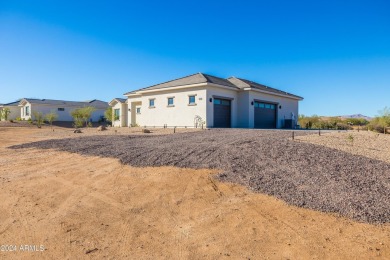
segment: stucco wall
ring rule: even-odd
[[[169,90],[157,92],[146,93],[133,97],[129,96],[128,105],[130,109],[128,113],[127,125],[151,126],[162,127],[165,123],[169,126],[193,126],[195,116],[200,116],[206,123],[206,127],[212,128],[214,124],[214,105],[213,101],[215,97],[226,98],[231,100],[231,118],[232,116],[231,126],[235,128],[254,128],[254,106],[251,104],[254,99],[278,104],[277,117],[277,128],[284,127],[284,119],[290,119],[293,112],[296,121],[298,114],[298,100],[276,96],[255,91],[239,91],[211,86],[205,87]],[[188,106],[188,95],[196,95],[196,106]],[[168,104],[168,97],[174,97],[174,106],[169,108]],[[149,105],[149,99],[155,99],[155,107],[150,109]],[[137,115],[136,111],[137,107],[141,107],[141,113]]]
[[[296,121],[298,116],[298,100],[271,95],[253,91],[249,91],[249,102],[252,102],[254,99],[263,101],[267,101],[277,103],[277,128],[282,128],[284,125],[284,119],[290,119],[293,112]],[[249,108],[249,128],[254,128],[254,106],[250,105]],[[278,107],[281,106],[281,108]]]
[[[6,119],[10,120],[14,120],[18,117],[20,117],[20,108],[17,106],[5,106],[1,108],[0,109],[0,113],[2,109],[8,108],[10,111],[9,115],[8,113],[8,118]],[[2,121],[5,121],[3,120],[5,119],[1,118]]]
[[[129,124],[135,122],[140,126],[154,126],[162,127],[165,123],[169,126],[176,126],[180,127],[189,126],[194,126],[194,120],[195,116],[200,116],[205,122],[206,118],[206,90],[203,88],[188,88],[190,89],[163,91],[143,94],[140,98],[129,98],[128,103],[131,110],[129,113]],[[189,95],[195,95],[196,105],[189,105]],[[174,97],[174,106],[170,107],[168,105],[168,97]],[[155,98],[155,107],[153,108],[149,107],[149,99]],[[137,115],[136,110],[137,106],[141,108],[141,113]]]
[[[73,119],[70,113],[75,109],[78,107],[61,106],[41,105],[27,103],[27,104],[21,107],[20,110],[22,114],[22,119],[27,120],[31,117],[33,116],[33,112],[40,112],[44,115],[49,113],[54,112],[59,116],[56,120],[57,121],[68,121],[72,123]],[[97,110],[93,112],[91,118],[93,122],[95,122],[99,121],[102,116],[104,116],[105,109],[97,109]],[[24,115],[22,109],[24,110],[26,106],[30,106],[30,115],[28,116]],[[58,111],[58,108],[64,108],[64,111]]]
[[[225,89],[214,87],[209,87],[207,90],[207,121],[206,123],[207,127],[213,127],[214,123],[214,105],[213,101],[211,102],[210,103],[210,98],[215,99],[212,97],[216,96],[231,99],[231,116],[232,120],[231,125],[233,127],[238,127],[238,122],[237,118],[238,114],[238,92],[234,90]]]
[[[114,117],[114,113],[115,109],[119,109],[120,110],[119,114],[120,113],[119,119],[112,122],[113,126],[116,127],[123,127],[127,126],[127,119],[128,117],[127,112],[128,114],[127,104],[125,103],[121,103],[117,102],[112,108],[112,112]]]

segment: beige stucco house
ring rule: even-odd
[[[223,127],[246,128],[293,128],[297,124],[298,104],[303,98],[299,96],[266,86],[249,80],[233,77],[225,79],[201,73],[192,75],[129,92],[124,94],[127,98],[126,102],[115,99],[109,103],[116,110],[118,122],[115,122],[114,126],[152,126],[161,127],[165,126],[172,127],[196,127],[203,126],[209,128]]]

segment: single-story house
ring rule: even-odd
[[[17,101],[5,104],[0,105],[0,113],[2,113],[2,109],[3,110],[7,108],[9,109],[9,113],[7,119],[8,120],[14,120],[20,117],[20,108],[18,107],[20,100]],[[3,121],[5,120],[2,116],[0,119]]]
[[[33,117],[33,112],[40,112],[45,115],[51,112],[55,112],[58,116],[57,121],[74,121],[70,113],[77,108],[90,107],[94,107],[96,110],[93,112],[90,120],[93,122],[97,122],[104,119],[104,113],[108,106],[107,102],[101,101],[96,99],[88,101],[69,101],[61,100],[41,99],[23,98],[19,103],[19,108],[22,120],[27,120]]]
[[[161,127],[165,125],[169,127],[198,127],[203,126],[209,128],[292,128],[296,126],[298,113],[298,103],[304,98],[245,79],[234,77],[225,79],[201,73],[191,75],[123,94],[127,97],[127,103],[122,101],[120,105],[116,98],[109,104],[115,109],[117,116],[115,126],[152,126]]]

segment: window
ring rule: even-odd
[[[168,100],[168,106],[174,106],[174,97],[169,97]]]
[[[189,96],[189,104],[195,104],[195,95],[191,95],[193,96]]]
[[[220,105],[221,104],[221,100],[219,99],[214,99],[214,104]]]
[[[141,107],[137,107],[136,109],[136,113],[139,114],[141,114]]]
[[[114,109],[114,120],[119,120],[120,114],[120,109]]]
[[[65,108],[58,108],[58,111],[65,111]]]
[[[230,106],[230,101],[228,100],[221,100],[221,104],[225,106]]]
[[[155,107],[155,99],[149,99],[149,107]]]
[[[275,110],[276,109],[276,105],[274,104],[263,103],[255,101],[254,103],[254,107],[258,108],[262,108]]]
[[[27,106],[25,108],[25,116],[29,116],[30,114],[30,108],[31,107]]]

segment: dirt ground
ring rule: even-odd
[[[86,259],[95,258],[120,259],[124,258],[141,259],[167,258],[174,259],[321,259],[388,259],[390,255],[390,224],[374,225],[360,223],[332,215],[291,206],[272,197],[251,192],[242,186],[218,182],[211,176],[217,172],[205,169],[195,170],[170,167],[136,168],[120,164],[116,159],[81,155],[72,153],[49,150],[28,149],[12,150],[5,148],[13,145],[52,138],[56,135],[48,129],[16,128],[0,128],[0,245],[17,245],[17,252],[0,251],[0,259]],[[43,246],[45,250],[41,252],[20,251],[20,245],[30,245]]]
[[[371,131],[342,131],[338,132],[334,131],[323,134],[320,136],[317,134],[303,136],[299,136],[295,139],[297,140],[314,144],[322,145],[327,147],[336,149],[357,155],[360,155],[374,159],[379,160],[390,163],[390,135],[379,134]]]
[[[203,131],[165,135],[88,135],[80,134],[78,138],[67,138],[59,140],[48,140],[9,147],[13,149],[35,148],[40,149],[52,149],[93,156],[119,159],[121,163],[139,167],[149,167],[170,166],[195,169],[216,169],[220,171],[218,178],[225,182],[230,182],[246,186],[254,191],[276,197],[292,205],[332,213],[337,213],[343,216],[370,223],[390,223],[390,164],[385,162],[310,143],[291,140],[292,131],[285,131],[242,129],[214,129]],[[313,132],[299,131],[295,136],[306,135]]]

